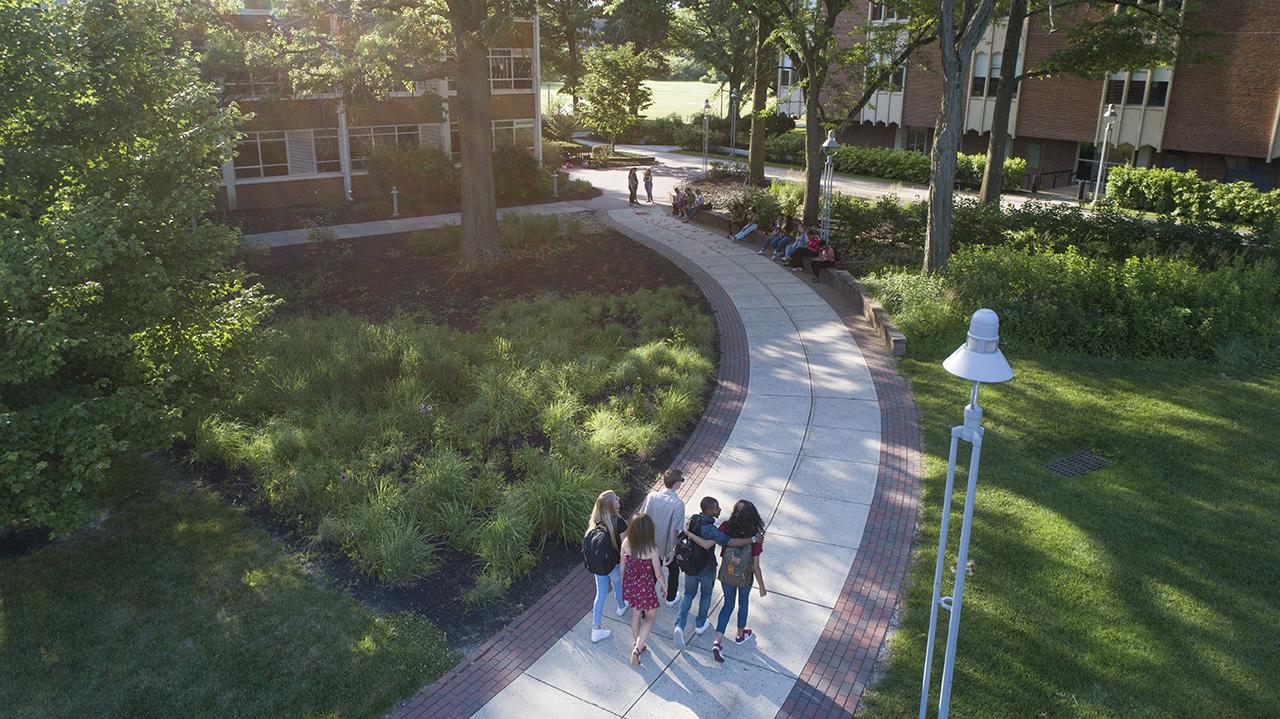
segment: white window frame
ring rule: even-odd
[[[341,155],[340,140],[337,127],[329,128],[315,128],[311,130],[312,138],[312,148],[315,158],[315,164],[318,175],[341,174]],[[317,139],[333,139],[335,154],[333,160],[322,160],[319,155]],[[321,169],[321,162],[330,163],[333,169]]]
[[[282,79],[281,74],[277,72],[269,79],[255,79],[254,73],[246,71],[248,82],[228,82],[225,77],[220,80],[221,95],[231,98],[253,100],[261,99],[267,93],[280,86]],[[235,88],[246,87],[248,92],[242,92]]]
[[[492,120],[491,125],[491,136],[492,148],[495,150],[502,146],[498,142],[498,131],[511,131],[512,139],[510,146],[521,147],[514,143],[516,130],[526,129],[531,130],[532,142],[536,143],[536,124],[534,119],[505,119],[503,120]],[[531,151],[535,145],[531,144],[522,148]]]
[[[389,125],[348,127],[348,137],[350,160],[353,174],[367,172],[368,154],[357,154],[354,140],[368,138],[370,151],[381,143],[390,143],[398,147],[409,145],[416,148],[421,146],[421,129],[419,124],[407,124],[403,125]],[[412,143],[407,139],[412,137]]]
[[[488,55],[489,63],[489,81],[491,94],[522,94],[534,92],[533,83],[534,70],[533,65],[533,48],[491,48]],[[516,58],[529,59],[529,77],[515,77]],[[506,77],[496,77],[494,73],[495,63],[506,64]],[[528,81],[528,87],[516,87],[517,82],[522,83]]]
[[[257,165],[240,165],[236,163],[233,155],[233,165],[237,182],[248,180],[289,177],[288,153],[284,130],[278,131],[250,131],[245,133],[245,137],[239,141],[236,145],[254,144],[257,155]],[[267,164],[263,162],[262,144],[264,140],[272,143],[279,142],[284,149],[284,162]],[[241,176],[239,171],[256,169],[260,174]],[[279,174],[268,174],[268,168],[274,169],[283,167],[284,172]]]

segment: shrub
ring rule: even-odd
[[[744,222],[753,210],[758,214],[758,222],[761,228],[767,229],[771,226],[779,212],[779,201],[768,189],[750,187],[734,195],[725,208],[736,223]]]
[[[794,164],[803,164],[805,159],[805,136],[803,132],[788,132],[767,138],[765,145],[766,158],[771,161]]]
[[[1182,260],[1131,257],[1122,261],[1087,257],[1070,247],[1064,252],[1007,247],[972,247],[958,251],[951,259],[946,274],[960,308],[992,307],[1001,317],[1002,335],[1014,346],[1106,356],[1209,358],[1231,341],[1246,341],[1274,347],[1279,329],[1276,285],[1271,268],[1224,267],[1206,271]]]
[[[834,162],[835,169],[839,172],[923,184],[929,183],[930,174],[930,158],[926,155],[906,150],[898,150],[886,148],[873,148],[849,146],[842,146],[836,152]]]
[[[550,194],[550,178],[540,165],[538,159],[524,149],[510,146],[506,146],[495,149],[493,173],[496,181],[497,199],[501,202],[517,202],[540,196],[544,196]]]
[[[581,125],[580,118],[568,108],[562,108],[554,112],[543,115],[543,131],[544,138],[548,138],[554,141],[567,142],[572,140],[573,133],[577,131]]]
[[[577,143],[544,139],[542,145],[542,163],[551,168],[558,168],[582,148]]]
[[[720,180],[727,179],[743,181],[747,178],[747,169],[745,165],[738,163],[728,163],[714,160],[709,163],[709,168],[705,178],[712,180]]]
[[[459,192],[458,175],[452,158],[438,147],[428,145],[415,148],[375,147],[370,155],[368,163],[371,183],[380,195],[389,194],[393,186],[399,189],[401,201],[427,201],[452,203],[457,201]]]
[[[1280,244],[1280,190],[1262,192],[1249,182],[1224,183],[1201,179],[1194,171],[1179,171],[1168,168],[1148,168],[1117,166],[1108,172],[1107,195],[1112,203],[1128,209],[1149,211],[1188,221],[1211,221],[1248,226],[1258,234],[1257,243],[1273,245]]]

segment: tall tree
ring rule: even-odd
[[[931,181],[928,198],[928,218],[923,270],[931,274],[944,266],[948,257],[959,139],[962,131],[962,113],[965,87],[974,49],[986,31],[992,15],[994,0],[964,0],[957,9],[957,0],[941,0],[939,18],[939,42],[942,61],[943,83],[941,105],[935,129],[931,160]]]
[[[213,210],[222,162],[231,156],[239,113],[218,103],[214,85],[201,79],[198,58],[183,36],[177,0],[94,0],[36,5],[24,0],[0,0],[0,84],[0,234],[0,420],[0,527],[27,525],[70,531],[86,516],[85,493],[105,480],[113,459],[123,452],[165,448],[185,410],[229,390],[251,340],[272,305],[230,262],[239,244],[237,232],[207,219]]]
[[[606,20],[604,28],[604,40],[611,44],[621,44],[630,42],[647,52],[660,52],[669,46],[669,33],[673,7],[671,0],[607,0],[604,5]]]
[[[766,187],[768,183],[765,174],[765,157],[766,125],[768,118],[768,92],[777,61],[777,51],[770,40],[774,26],[773,18],[768,13],[760,12],[755,15],[756,24],[754,43],[754,67],[752,87],[753,92],[748,164],[748,184],[757,187]]]
[[[1011,0],[999,82],[980,197],[984,203],[999,202],[1003,177],[1003,165],[1009,140],[1008,123],[1013,99],[1023,79],[1065,74],[1089,78],[1101,77],[1111,72],[1170,65],[1184,42],[1201,35],[1183,25],[1181,9],[1171,2],[1165,7],[1137,0],[1057,0],[1053,4],[1057,13],[1068,13],[1065,47],[1055,51],[1035,66],[1017,70],[1025,19],[1048,12],[1049,0]]]
[[[631,42],[616,46],[598,45],[587,50],[585,61],[586,73],[583,79],[582,88],[584,101],[582,116],[584,124],[597,133],[609,138],[611,151],[618,136],[639,121],[640,113],[652,103],[652,92],[644,83],[651,69],[651,60],[636,51]]]
[[[753,82],[755,27],[752,17],[733,0],[681,0],[680,5],[673,13],[670,28],[670,38],[676,47],[682,48],[691,58],[710,67],[724,78],[728,89],[741,98]]]
[[[601,13],[597,0],[538,0],[541,17],[541,27],[544,38],[542,46],[542,60],[544,64],[560,72],[565,80],[560,92],[571,96],[574,112],[578,110],[580,99],[579,84],[584,73],[583,64],[583,52],[594,21]]]
[[[884,4],[894,7],[905,20],[899,23],[867,23],[843,38],[836,30],[836,16],[852,6],[851,0],[818,0],[811,11],[796,13],[790,0],[750,0],[758,17],[766,17],[777,26],[772,37],[790,56],[804,94],[806,130],[806,165],[804,219],[805,224],[816,224],[819,213],[821,177],[824,165],[821,149],[829,116],[854,118],[903,67],[913,53],[937,39],[936,3],[925,0],[891,0]],[[831,69],[851,67],[863,79],[855,84],[851,96],[844,93],[824,100],[822,93]]]

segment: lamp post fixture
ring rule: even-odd
[[[702,165],[702,173],[705,177],[708,171],[709,133],[709,117],[711,109],[709,98],[704,100],[702,123],[703,142]]]
[[[738,112],[738,95],[735,88],[730,94],[730,141],[731,139],[730,150],[731,160],[736,163],[736,127]]]
[[[1108,148],[1110,136],[1117,114],[1113,104],[1109,104],[1102,117],[1106,121],[1103,138],[1101,158],[1099,164],[1092,202],[1094,206],[1099,205],[1102,194]]]
[[[960,347],[942,363],[948,372],[972,383],[970,400],[964,411],[964,424],[952,428],[948,467],[944,491],[928,633],[918,719],[925,719],[929,694],[931,669],[939,607],[950,612],[938,709],[938,719],[947,719],[951,692],[957,639],[960,620],[977,479],[984,431],[981,425],[983,411],[978,402],[980,384],[1005,382],[1013,377],[1013,371],[998,347],[998,316],[991,309],[979,309],[972,317],[965,344]],[[962,439],[972,445],[955,574],[953,596],[941,596],[941,587],[948,537],[948,527],[959,443]]]
[[[833,165],[834,156],[839,148],[839,144],[836,140],[834,130],[829,130],[827,138],[820,147],[826,157],[822,179],[823,187],[823,195],[821,221],[821,237],[824,242],[830,243],[830,223],[833,187],[834,170]]]

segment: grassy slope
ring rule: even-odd
[[[0,560],[0,714],[7,717],[100,716],[264,717],[271,716],[346,717],[378,715],[448,669],[456,659],[445,647],[441,634],[426,621],[405,615],[379,616],[334,589],[323,588],[308,572],[302,557],[290,553],[210,492],[160,483],[156,466],[139,459],[120,469],[120,481],[129,483],[134,496],[119,503],[100,531],[14,559]]]
[[[727,111],[728,100],[727,93],[720,93],[719,86],[714,84],[695,81],[658,81],[650,80],[645,83],[653,91],[653,104],[642,113],[649,118],[665,117],[673,112],[685,117],[691,114],[701,113],[704,101],[710,100],[714,111],[719,112],[722,117]],[[556,82],[542,83],[544,103],[547,97],[547,88],[551,88],[551,99],[559,98],[568,103],[568,97],[556,94],[563,83]],[[720,94],[725,94],[723,102],[726,109],[722,110]]]
[[[1273,598],[1280,580],[1280,423],[1280,378],[1232,377],[1209,366],[1056,357],[1014,358],[1016,380],[983,391],[987,429],[971,549],[976,571],[966,585],[952,708],[958,717],[1256,717],[1280,715],[1275,669],[1280,662],[1280,610]],[[902,627],[894,639],[889,674],[867,698],[869,717],[915,717],[950,426],[959,422],[967,390],[934,360],[902,363],[921,409],[926,451],[925,506]],[[1045,461],[1082,449],[1093,450],[1115,461],[1111,467],[1079,479],[1060,478],[1043,468]],[[953,546],[960,522],[962,490],[953,503]],[[966,454],[956,484],[962,489]]]

